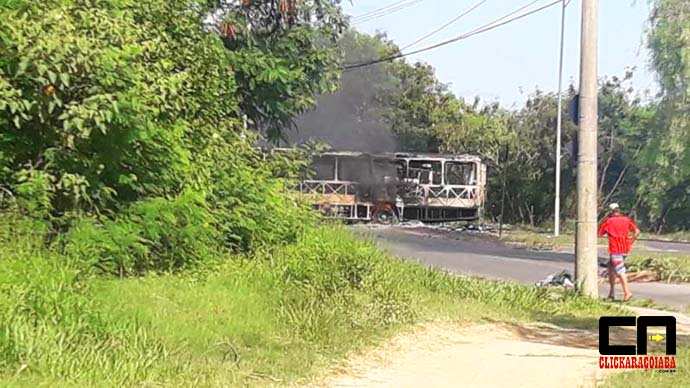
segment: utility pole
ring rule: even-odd
[[[562,122],[562,81],[563,73],[564,51],[565,20],[567,3],[566,0],[562,0],[561,24],[560,37],[560,46],[558,80],[558,103],[556,139],[556,160],[555,183],[554,223],[554,236],[557,237],[560,235],[560,198],[561,176],[561,144]]]
[[[505,204],[506,190],[506,182],[507,170],[509,154],[509,146],[510,145],[506,144],[505,149],[503,165],[502,178],[502,189],[501,202],[500,213],[499,234],[499,238],[502,238],[504,219]]]
[[[578,139],[579,147],[577,167],[577,218],[575,275],[577,285],[582,294],[593,297],[598,297],[597,274],[597,216],[598,212],[597,191],[597,150],[598,102],[597,68],[598,54],[598,0],[583,0],[582,5],[580,90],[579,111],[579,124]]]

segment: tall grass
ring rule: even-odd
[[[25,376],[40,376],[50,383],[81,381],[87,383],[105,382],[112,387],[132,380],[145,381],[156,364],[166,357],[166,349],[143,327],[134,320],[115,322],[99,312],[90,299],[87,284],[79,279],[81,271],[62,258],[49,254],[15,254],[9,257],[3,250],[0,278],[0,368],[11,381],[19,382]]]
[[[209,260],[180,274],[156,274],[124,279],[94,276],[81,260],[46,249],[45,245],[21,235],[0,241],[3,271],[0,277],[0,386],[205,386],[264,385],[291,381],[315,373],[352,350],[368,344],[398,328],[424,320],[443,319],[465,322],[481,319],[502,320],[544,320],[589,326],[612,307],[569,293],[454,276],[386,256],[370,241],[360,241],[341,228],[319,226],[292,243],[272,249],[263,248],[249,256],[228,256],[221,260]]]

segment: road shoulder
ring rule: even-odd
[[[590,331],[570,329],[544,324],[518,325],[495,323],[466,326],[443,323],[432,323],[420,326],[393,338],[382,346],[370,352],[353,356],[345,366],[335,369],[322,380],[309,383],[307,387],[417,387],[422,386],[445,387],[495,387],[500,386],[523,387],[593,387],[605,377],[605,372],[598,368],[598,354],[596,338]]]

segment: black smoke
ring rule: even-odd
[[[357,182],[356,189],[356,194],[359,201],[370,202],[395,202],[397,194],[397,187],[399,183],[396,165],[392,157],[373,156],[368,154],[355,157],[343,157],[339,158],[339,178],[343,180]]]
[[[341,76],[339,88],[335,92],[318,96],[316,108],[309,111],[296,118],[296,130],[291,130],[286,133],[289,146],[315,140],[329,144],[334,150],[367,152],[371,153],[394,152],[399,150],[398,142],[386,117],[390,112],[391,101],[400,86],[400,81],[392,72],[388,64],[383,63],[370,66],[344,71]],[[369,37],[351,31],[343,37],[340,44],[346,56],[345,63],[358,63],[380,57],[382,48],[390,46],[385,35]]]

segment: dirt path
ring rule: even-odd
[[[585,331],[565,329],[546,325],[516,326],[505,324],[487,324],[475,326],[457,326],[446,324],[429,324],[393,338],[374,352],[352,358],[348,365],[336,371],[324,380],[310,385],[310,387],[521,387],[592,387],[604,376],[598,367],[598,336]]]
[[[353,357],[343,366],[333,369],[325,379],[311,383],[307,387],[397,387],[555,387],[593,387],[611,371],[600,370],[598,366],[598,332],[572,329],[546,324],[515,325],[502,323],[463,326],[444,323],[430,323],[398,335],[373,351]],[[690,315],[648,308],[625,306],[633,315],[675,315],[677,322],[677,332],[688,341],[690,337]],[[613,341],[631,342],[635,339],[635,330],[616,330],[611,333]],[[665,345],[651,343],[651,347]]]

